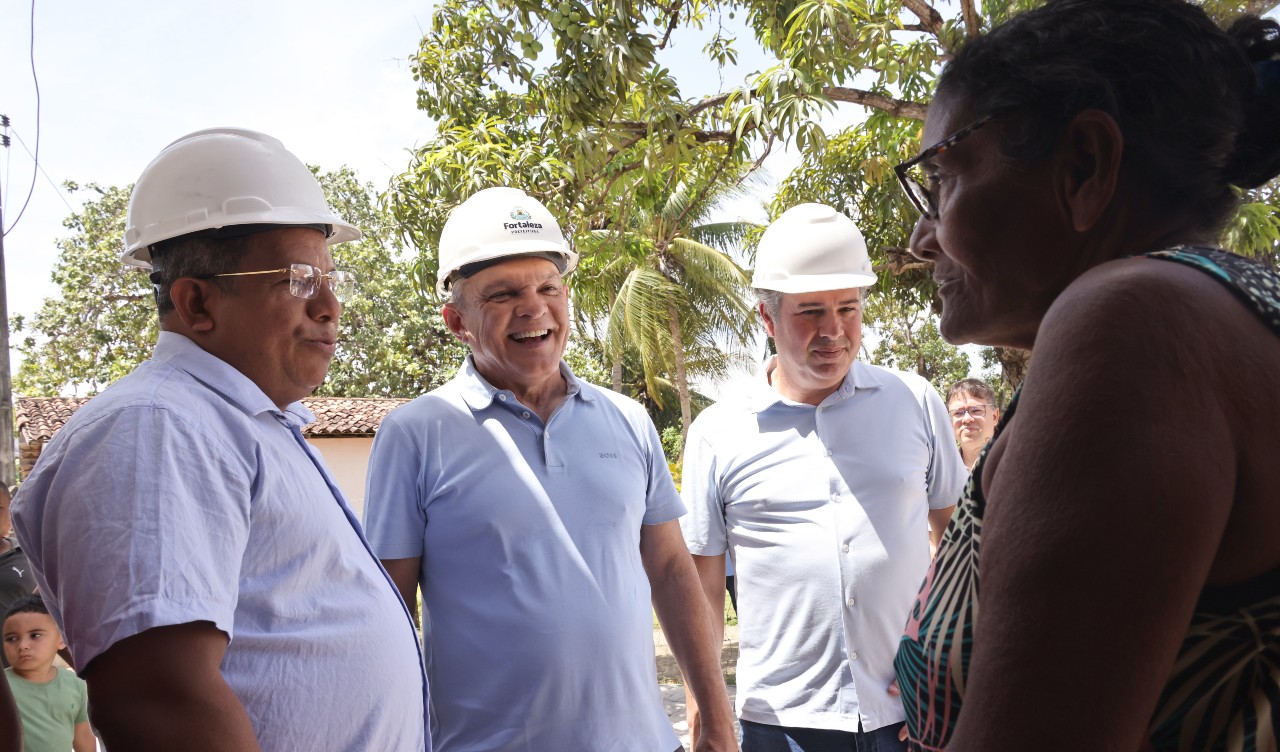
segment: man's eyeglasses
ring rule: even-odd
[[[956,409],[949,412],[952,420],[957,421],[963,420],[967,414],[976,419],[980,419],[986,416],[987,408],[995,406],[990,404],[976,405]]]
[[[937,219],[939,215],[937,203],[936,188],[931,177],[924,168],[924,163],[947,150],[966,137],[993,120],[997,116],[992,114],[964,127],[925,150],[915,157],[895,166],[894,171],[902,187],[914,206],[927,219]]]
[[[356,286],[356,278],[353,273],[339,270],[323,273],[317,268],[305,263],[295,263],[286,268],[258,271],[197,275],[196,278],[203,279],[285,273],[289,273],[289,291],[291,295],[304,299],[313,299],[317,294],[323,279],[327,281],[332,292],[339,301],[345,303],[353,297]]]

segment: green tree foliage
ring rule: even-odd
[[[1225,229],[1222,238],[1222,245],[1226,248],[1245,255],[1255,257],[1280,272],[1280,178],[1257,189],[1243,193],[1241,209]]]
[[[903,302],[900,298],[886,296],[869,296],[865,310],[867,319],[873,324],[880,338],[872,354],[872,362],[900,370],[914,372],[927,379],[944,395],[954,382],[967,377],[971,371],[968,356],[958,348],[948,343],[941,337],[936,316],[925,306]]]
[[[466,354],[466,348],[446,328],[435,301],[423,294],[414,275],[414,259],[407,254],[394,220],[377,204],[372,184],[360,182],[349,168],[317,175],[332,207],[342,216],[363,230],[361,241],[332,246],[336,265],[356,272],[359,280],[359,295],[344,305],[338,349],[326,380],[316,394],[327,396],[413,397],[435,388],[451,378]]]
[[[15,316],[13,323],[14,340],[24,359],[14,380],[15,392],[28,395],[53,395],[77,392],[93,395],[149,357],[159,329],[151,289],[144,273],[121,266],[122,237],[130,187],[89,186],[68,185],[69,189],[90,191],[95,196],[64,223],[72,235],[58,242],[59,256],[52,275],[60,290],[28,321]],[[450,377],[465,353],[444,326],[435,307],[419,291],[413,277],[413,260],[405,258],[398,233],[389,217],[377,207],[371,185],[360,183],[348,168],[318,175],[333,208],[365,231],[362,241],[332,247],[337,265],[355,272],[360,280],[359,295],[346,305],[340,327],[341,345],[319,394],[340,396],[416,396]]]
[[[11,320],[12,342],[24,358],[14,378],[14,393],[29,395],[55,395],[71,391],[95,393],[132,370],[146,355],[159,332],[153,295],[145,275],[121,265],[122,238],[130,188],[67,184],[68,191],[86,191],[92,196],[80,211],[62,223],[74,234],[57,242],[59,256],[51,274],[60,291],[59,297],[47,299],[30,321],[18,315]]]
[[[919,314],[904,307],[912,301],[935,309],[927,267],[905,253],[914,215],[895,184],[890,166],[918,151],[921,124],[941,65],[962,43],[1041,0],[962,0],[945,4],[921,0],[805,0],[663,3],[650,0],[442,0],[413,60],[420,107],[439,122],[437,136],[418,149],[390,193],[391,207],[405,234],[420,251],[420,279],[434,278],[435,242],[448,209],[476,190],[499,183],[521,187],[550,205],[580,249],[592,252],[583,241],[595,229],[626,226],[627,203],[616,191],[638,171],[667,177],[701,161],[724,160],[723,180],[732,181],[757,166],[771,151],[782,146],[798,149],[803,160],[773,203],[775,213],[802,200],[819,200],[849,211],[867,235],[882,282],[879,289],[908,320]],[[676,45],[700,44],[707,68],[719,69],[719,80],[709,90],[681,83],[708,78],[688,75],[671,50]],[[1243,213],[1237,232],[1246,250],[1275,230],[1275,214],[1253,205]],[[1205,7],[1218,19],[1274,8],[1274,1],[1205,0]],[[824,125],[836,108],[853,106],[869,114],[863,123],[830,134]],[[1025,355],[1010,352],[994,354],[1012,381],[1025,366]],[[736,66],[743,53],[765,61],[764,69],[745,73]]]
[[[585,235],[579,245],[585,257],[574,279],[575,311],[589,330],[596,321],[604,321],[604,348],[615,365],[613,387],[618,390],[624,352],[637,353],[648,393],[660,409],[664,406],[659,382],[668,381],[676,391],[683,435],[692,419],[691,378],[720,378],[747,361],[746,349],[754,339],[752,310],[747,303],[749,277],[732,256],[754,225],[744,222],[710,222],[710,217],[723,200],[737,193],[737,184],[723,179],[724,160],[715,159],[685,171],[636,173],[619,186],[624,196],[618,222]]]

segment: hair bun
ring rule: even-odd
[[[1254,91],[1245,95],[1242,127],[1237,135],[1234,154],[1226,169],[1226,178],[1231,184],[1244,189],[1256,188],[1280,174],[1280,23],[1254,16],[1245,16],[1235,22],[1228,32],[1240,45],[1245,58],[1253,67]]]

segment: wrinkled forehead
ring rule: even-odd
[[[922,150],[936,144],[977,119],[967,101],[958,94],[940,91],[929,105],[921,138],[921,146]]]

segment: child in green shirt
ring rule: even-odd
[[[38,595],[22,597],[11,605],[3,623],[4,654],[12,666],[4,671],[21,716],[25,752],[96,752],[96,743],[88,721],[87,684],[73,673],[53,666],[58,650],[65,646],[58,628]]]

